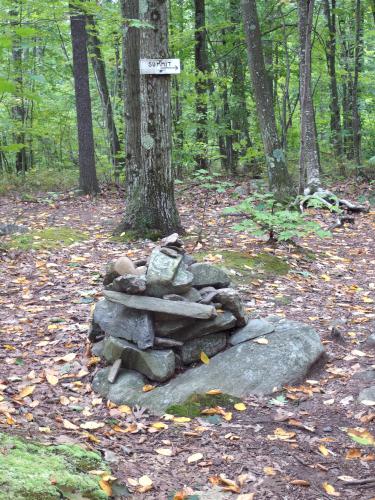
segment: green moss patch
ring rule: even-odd
[[[171,405],[166,411],[166,413],[178,416],[193,418],[200,416],[205,416],[200,413],[205,409],[219,406],[225,409],[231,409],[235,403],[241,402],[241,399],[224,393],[216,395],[198,394],[194,394],[187,399],[184,403]]]
[[[87,233],[66,227],[56,227],[47,229],[31,231],[25,234],[13,236],[8,246],[13,249],[24,250],[28,250],[33,249],[37,250],[42,249],[51,249],[70,245],[74,243],[87,240],[89,236]]]
[[[82,498],[93,500],[104,500],[109,498],[99,485],[100,476],[87,473],[91,470],[109,470],[100,455],[94,452],[88,451],[76,445],[49,446],[26,441],[22,439],[0,433],[0,500],[16,499],[21,500],[46,500]]]
[[[233,276],[233,281],[241,283],[247,281],[248,278],[252,278],[258,275],[267,276],[284,275],[288,273],[290,269],[289,264],[282,259],[273,255],[266,253],[261,253],[256,256],[252,256],[246,252],[224,251],[218,252],[222,256],[222,260],[213,264],[228,270],[233,270],[240,274]],[[193,256],[199,261],[203,261],[207,254],[200,252]]]

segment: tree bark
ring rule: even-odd
[[[144,235],[151,230],[157,230],[163,235],[182,230],[174,196],[174,182],[171,163],[171,128],[170,75],[139,75],[139,58],[168,58],[168,21],[167,0],[122,0],[122,10],[125,18],[137,18],[154,26],[154,29],[147,28],[134,31],[134,28],[128,28],[124,38],[124,46],[126,77],[125,91],[127,108],[126,112],[127,138],[127,185],[126,189],[127,201],[125,219],[118,230],[133,229]]]
[[[89,76],[87,48],[86,16],[77,9],[74,4],[70,4],[71,13],[70,18],[71,32],[73,55],[73,65],[77,119],[79,158],[79,186],[84,194],[94,194],[99,192],[99,187],[96,174],[93,129],[92,122],[91,101],[89,85]]]
[[[208,169],[208,140],[207,119],[208,107],[207,103],[208,95],[208,85],[207,81],[209,69],[208,53],[205,14],[205,0],[194,0],[195,10],[195,57],[196,79],[195,90],[196,88],[196,108],[197,122],[196,139],[199,148],[203,151],[196,156],[196,162],[197,168],[204,169]]]
[[[267,166],[269,186],[271,190],[275,192],[278,197],[283,197],[291,192],[291,183],[286,164],[285,153],[282,148],[278,137],[275,118],[272,95],[266,70],[258,16],[255,0],[242,0],[242,4],[246,38],[249,66],[253,89],[259,123],[261,131]]]
[[[361,70],[363,54],[363,9],[361,4],[361,0],[355,0],[355,38],[354,61],[354,77],[353,84],[352,105],[353,119],[352,117],[353,129],[353,145],[354,159],[357,165],[361,165],[361,122],[358,102],[359,88],[359,75]]]
[[[114,172],[116,182],[118,182],[120,174],[124,167],[124,160],[115,122],[110,94],[107,81],[105,62],[102,54],[100,41],[97,28],[96,22],[93,15],[86,15],[87,22],[88,46],[90,58],[103,110],[103,115],[105,122],[110,152],[110,157]]]
[[[342,143],[342,136],[340,114],[338,90],[337,82],[336,69],[336,0],[331,0],[331,6],[330,4],[330,0],[324,0],[323,6],[328,28],[328,37],[326,54],[328,71],[330,79],[330,116],[331,142],[336,156],[339,161],[342,157],[343,152]]]
[[[313,103],[311,87],[311,55],[312,51],[311,38],[313,19],[314,0],[299,0],[298,4],[299,22],[300,52],[300,137],[301,144],[300,151],[300,191],[303,192],[306,188],[313,192],[320,187],[320,169]]]

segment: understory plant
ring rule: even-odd
[[[312,233],[322,237],[326,237],[331,235],[330,231],[323,230],[319,224],[313,221],[308,220],[306,216],[295,208],[290,206],[288,207],[277,201],[272,193],[254,193],[252,196],[235,206],[224,209],[223,213],[245,217],[242,221],[232,227],[237,231],[244,231],[250,233],[255,236],[261,237],[268,236],[270,241],[287,241],[297,237],[302,237]]]

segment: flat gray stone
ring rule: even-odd
[[[161,246],[164,247],[172,246],[181,247],[183,246],[183,244],[182,240],[179,239],[179,237],[178,233],[174,233],[166,237],[161,240]]]
[[[198,302],[201,300],[201,296],[200,292],[196,289],[194,288],[190,288],[190,289],[187,293],[183,294],[184,299],[191,302]]]
[[[122,366],[125,368],[138,371],[152,380],[163,382],[169,379],[174,375],[175,369],[175,357],[172,350],[155,350],[143,351],[139,349],[134,345],[122,339],[113,337],[107,337],[104,342],[103,355],[107,362],[113,363],[118,359],[122,359]]]
[[[228,330],[232,328],[236,325],[236,319],[230,312],[226,311],[222,313],[219,313],[217,317],[213,319],[209,320],[195,321],[194,323],[187,327],[178,331],[169,334],[168,336],[176,340],[180,341],[185,342],[194,338],[202,337],[209,334]]]
[[[110,371],[110,367],[107,367],[98,371],[95,376],[92,382],[92,388],[94,391],[102,396],[107,398],[115,404],[121,404],[127,401],[136,401],[138,397],[142,394],[142,389],[145,384],[145,379],[140,373],[133,371],[126,371],[122,370],[118,375],[115,382],[112,385],[108,380],[108,376]]]
[[[161,297],[166,294],[171,292],[170,288],[179,268],[183,256],[176,254],[176,257],[172,257],[162,252],[157,248],[152,251],[146,275],[147,285],[147,295],[154,297]]]
[[[184,344],[179,351],[179,353],[184,364],[190,364],[200,359],[201,352],[203,352],[210,358],[225,348],[227,340],[227,335],[224,333],[215,333],[213,334],[207,335],[201,338],[192,339]]]
[[[168,294],[161,297],[165,300],[169,300],[179,302],[187,300],[181,295],[175,294]]]
[[[358,401],[363,404],[368,404],[365,406],[375,406],[375,385],[373,385],[361,391],[358,397]],[[372,405],[368,403],[372,402]]]
[[[122,338],[133,342],[141,349],[146,349],[152,347],[154,342],[154,328],[151,313],[144,311],[140,311],[128,308],[121,304],[104,299],[97,303],[94,312],[93,319],[107,335]],[[107,292],[110,293],[119,293],[117,292]]]
[[[233,346],[249,340],[264,336],[274,332],[277,327],[278,323],[273,324],[265,320],[261,319],[254,319],[248,321],[247,325],[243,327],[238,330],[231,336],[229,340],[229,344]]]
[[[116,278],[108,285],[106,287],[107,290],[126,293],[131,294],[141,294],[145,292],[146,288],[146,280],[145,276],[124,275]]]
[[[365,382],[375,382],[375,370],[374,368],[370,368],[370,369],[365,370],[355,373],[352,378],[354,379],[358,379]]]
[[[225,288],[229,286],[230,282],[230,278],[223,270],[219,268],[206,263],[195,263],[190,266],[189,270],[193,273],[194,277],[192,285],[197,288],[202,288],[208,286],[212,286],[216,288]]]
[[[187,302],[175,302],[158,298],[145,296],[135,296],[116,292],[104,291],[105,297],[112,302],[119,303],[129,308],[138,310],[158,312],[176,316],[180,316],[201,319],[208,319],[216,316],[217,313],[214,307],[205,305]]]
[[[99,357],[103,357],[104,341],[105,340],[100,340],[102,341],[97,342],[92,346],[91,351],[93,355]]]
[[[155,327],[155,334],[161,337],[167,337],[182,330],[187,327],[193,324],[195,320],[190,318],[179,317],[173,318],[170,316],[164,317],[164,315],[155,314],[154,329]]]
[[[171,285],[171,289],[174,293],[178,294],[182,294],[186,293],[191,289],[193,280],[194,277],[192,273],[187,270],[186,265],[182,263],[179,267],[176,275]]]
[[[369,336],[366,341],[366,346],[368,347],[375,348],[375,333],[374,333],[370,335]]]
[[[13,234],[20,233],[24,233],[28,232],[28,228],[25,226],[10,223],[8,224],[0,224],[0,236],[10,235]]]
[[[241,299],[238,292],[231,288],[227,288],[223,289],[219,289],[214,299],[222,304],[223,309],[230,311],[237,319],[237,326],[241,327],[245,326],[247,322],[247,318],[245,312]]]
[[[187,266],[191,266],[193,264],[197,262],[190,254],[185,253],[183,256],[183,261]]]

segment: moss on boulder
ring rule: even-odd
[[[183,403],[170,405],[165,412],[177,416],[193,418],[200,416],[205,416],[200,413],[205,409],[219,406],[225,409],[233,408],[233,405],[241,401],[241,399],[227,394],[222,393],[217,395],[201,394],[194,394]]]
[[[64,498],[86,498],[92,500],[104,500],[108,498],[107,494],[99,487],[100,476],[89,474],[89,470],[109,470],[98,453],[87,451],[77,445],[63,445],[51,446],[33,442],[29,442],[20,438],[0,433],[0,500],[14,499],[21,500],[52,500]]]

